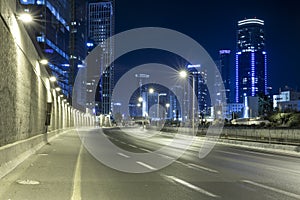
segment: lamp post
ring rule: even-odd
[[[157,105],[158,103],[157,110],[157,118],[160,119],[159,114],[159,101],[160,103],[159,99],[160,101],[160,96],[165,96],[168,94],[164,93],[158,93],[158,100]]]
[[[185,70],[183,70],[179,72],[180,77],[183,78],[192,77],[192,91],[193,89],[192,98],[192,124],[193,132],[194,134],[195,122],[195,93],[194,95],[195,87],[195,77],[191,74]]]

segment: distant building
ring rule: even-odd
[[[200,65],[191,65],[187,66],[187,68],[194,77],[195,81],[195,92],[194,90],[197,100],[198,98],[198,108],[195,109],[198,110],[198,116],[200,116],[207,115],[210,105],[208,89],[206,83],[207,85],[207,70],[205,69]],[[190,100],[188,108],[192,109],[192,103]],[[192,113],[188,114],[191,115],[191,114]]]
[[[104,71],[101,75],[100,81],[98,89],[99,91],[99,95],[96,95],[96,101],[100,101],[100,112],[103,114],[110,114],[112,110],[113,106],[112,99],[112,93],[114,85],[114,67],[113,63],[114,55],[114,41],[110,40],[109,42],[105,43],[106,40],[114,35],[114,22],[115,18],[114,9],[114,0],[101,0],[99,1],[89,1],[88,5],[87,16],[88,27],[87,28],[87,33],[89,45],[95,47],[97,46],[102,48],[102,54],[100,59],[99,64],[100,71]],[[108,63],[112,63],[111,65]],[[92,50],[92,48],[89,49]]]
[[[220,73],[222,77],[223,82],[226,96],[226,103],[228,103],[232,102],[231,99],[232,97],[231,92],[231,76],[230,71],[231,65],[230,61],[231,51],[229,50],[220,50],[219,53],[219,60],[220,60],[218,68],[219,68]],[[225,99],[224,97],[223,99]]]
[[[238,22],[237,39],[236,65],[235,100],[238,103],[242,102],[244,96],[250,96],[254,97],[261,93],[265,95],[268,93],[268,81],[267,60],[266,43],[264,31],[264,21],[259,19],[246,19]]]
[[[228,103],[225,108],[224,113],[224,117],[227,119],[232,119],[233,117],[233,115],[238,116],[242,116],[242,112],[244,108],[244,104],[242,103]]]
[[[300,92],[296,92],[291,90],[289,91],[283,91],[276,95],[273,95],[273,108],[275,109],[279,109],[280,111],[284,111],[288,109],[296,111],[300,111],[299,110],[297,106],[298,106],[297,100],[298,102],[300,99]]]
[[[290,112],[293,111],[299,112],[300,110],[300,100],[291,100],[293,101],[279,102],[278,103],[278,107],[279,111],[285,112],[286,111]]]
[[[69,81],[70,89],[71,93],[74,85],[74,84],[79,68],[82,68],[84,65],[84,61],[87,55],[86,40],[87,42],[86,33],[86,7],[87,5],[85,0],[69,0],[70,6],[70,32],[69,47],[70,47],[69,51],[70,57],[70,66],[69,68],[70,72]],[[85,77],[78,77],[80,79]],[[76,91],[77,93],[80,91]]]

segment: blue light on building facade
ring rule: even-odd
[[[58,1],[54,0],[20,0],[20,5],[19,9],[26,10],[34,14],[34,27],[28,28],[28,32],[32,40],[35,40],[36,48],[39,53],[41,57],[45,58],[49,61],[48,66],[49,71],[52,75],[56,76],[58,85],[61,89],[61,91],[67,98],[71,98],[71,94],[70,77],[70,66],[65,64],[69,62],[70,58],[69,53],[69,35],[70,33],[68,24],[69,18],[70,5],[68,0],[62,0]]]
[[[268,81],[267,66],[267,58],[265,38],[264,31],[264,21],[259,19],[246,19],[238,22],[237,41],[236,66],[236,81],[235,85],[236,89],[235,99],[236,103],[243,102],[243,96],[256,96],[259,94],[267,94]]]

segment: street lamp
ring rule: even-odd
[[[140,103],[143,102],[143,98],[141,97],[139,97],[138,100]]]
[[[39,61],[41,63],[39,64],[46,65],[49,63],[47,59],[43,59]]]
[[[56,82],[56,80],[57,80],[55,76],[52,76],[48,79],[52,82]]]
[[[159,114],[159,104],[160,100],[159,102],[160,96],[165,96],[168,94],[164,93],[158,93],[158,100],[157,105],[158,103],[157,110],[157,118],[160,119]]]
[[[150,94],[153,94],[154,93],[154,89],[152,88],[150,88],[149,91]]]
[[[25,13],[27,12],[19,14],[18,19],[23,22],[25,23],[29,23],[33,21],[33,18],[30,13]]]
[[[195,89],[195,77],[191,74],[185,70],[181,70],[180,72],[179,70],[179,76],[182,78],[192,77],[192,92],[193,90],[192,97],[192,126],[194,132],[195,124],[195,93],[194,95]]]
[[[61,88],[60,87],[56,87],[55,89],[57,92],[61,91]]]

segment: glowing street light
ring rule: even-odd
[[[30,13],[21,13],[18,17],[18,19],[25,23],[29,23],[33,21],[33,18]]]
[[[58,92],[61,91],[61,88],[57,87],[54,89]]]
[[[179,76],[182,78],[186,78],[188,76],[188,72],[186,70],[182,70],[179,72]]]
[[[154,93],[154,89],[152,88],[150,88],[149,91],[150,94],[153,94]]]
[[[48,64],[48,60],[47,59],[44,59],[40,60],[40,63],[43,65],[47,65]]]
[[[143,102],[143,98],[141,97],[139,97],[138,100],[139,102]]]
[[[57,80],[55,76],[52,76],[48,79],[52,82],[55,82]]]
[[[166,108],[169,108],[170,106],[170,104],[168,102],[166,105]]]

